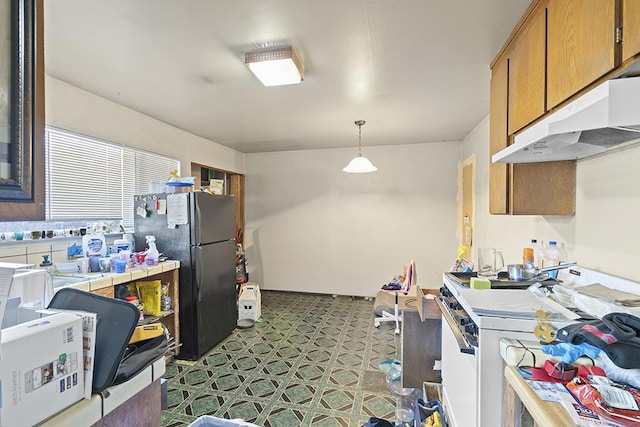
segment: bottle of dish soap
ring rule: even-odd
[[[146,254],[145,263],[148,265],[158,265],[159,255],[160,255],[157,249],[155,242],[155,236],[146,236],[146,241],[148,248]]]

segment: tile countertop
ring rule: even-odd
[[[38,425],[40,427],[51,427],[75,425],[90,425],[96,423],[102,418],[114,411],[123,403],[127,401],[155,381],[162,377],[165,371],[165,358],[160,358],[131,379],[124,383],[110,387],[101,393],[95,394],[88,400],[81,400]],[[87,274],[87,280],[55,288],[54,291],[69,287],[86,291],[91,291],[132,281],[137,280],[179,268],[180,262],[169,260],[154,266],[133,269],[124,273],[111,273]]]
[[[141,279],[161,273],[179,268],[180,264],[179,261],[168,260],[153,266],[148,266],[132,269],[123,273],[91,273],[80,275],[87,278],[81,281],[54,288],[54,292],[64,288],[73,288],[90,292],[109,287]],[[79,275],[74,275],[69,277],[77,278]]]

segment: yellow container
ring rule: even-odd
[[[150,324],[136,327],[132,336],[129,342],[131,344],[142,341],[157,337],[164,333],[163,325],[159,322]]]

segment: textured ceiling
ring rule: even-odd
[[[362,129],[362,145],[388,145],[461,140],[489,111],[489,65],[531,0],[235,0],[54,0],[45,2],[45,62],[48,75],[177,127],[245,153],[347,147],[357,146],[357,128],[353,122],[359,119],[368,121]],[[243,63],[244,52],[255,48],[293,45],[305,66],[305,81],[297,85],[264,88]]]

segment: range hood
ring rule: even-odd
[[[528,163],[579,159],[604,152],[610,149],[640,141],[640,77],[627,77],[607,81],[515,136],[513,144],[493,155],[491,160],[495,163]]]

